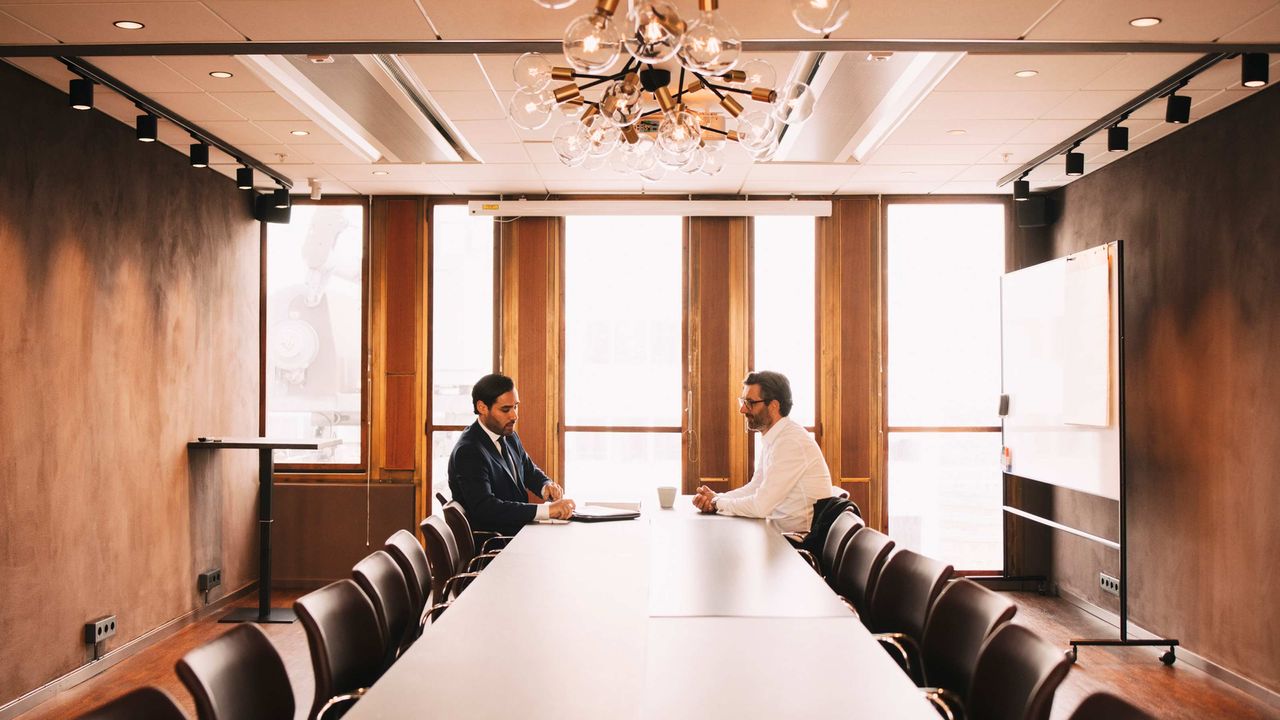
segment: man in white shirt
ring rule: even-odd
[[[739,410],[745,417],[748,430],[760,432],[762,445],[761,460],[751,480],[741,488],[723,493],[716,493],[704,486],[698,488],[693,504],[702,512],[770,519],[783,532],[805,532],[810,528],[814,502],[830,496],[831,481],[828,469],[819,447],[803,426],[788,417],[792,406],[792,396],[789,381],[781,373],[762,371],[750,373],[743,382],[744,391],[739,400]]]

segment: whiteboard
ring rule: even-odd
[[[1004,275],[1001,282],[1002,393],[1009,398],[1007,415],[1003,419],[1003,442],[1006,454],[1006,473],[1117,500],[1120,496],[1119,357],[1119,246],[1115,242]]]

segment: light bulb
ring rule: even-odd
[[[657,163],[669,169],[678,169],[690,159],[691,152],[675,152],[663,146],[657,141],[655,155]]]
[[[602,115],[595,115],[582,124],[583,130],[587,144],[587,152],[591,155],[607,156],[618,144],[621,134],[620,128],[608,118]]]
[[[519,87],[536,93],[546,88],[552,81],[552,65],[541,53],[529,52],[520,56],[515,62],[513,68],[513,77]]]
[[[641,136],[637,142],[627,146],[625,150],[626,164],[629,169],[638,173],[643,173],[658,164],[657,152],[655,142],[647,136]]]
[[[600,105],[603,113],[618,126],[629,126],[638,120],[641,110],[641,86],[637,82],[631,82],[625,78],[610,85],[602,97]]]
[[[687,68],[696,72],[713,75],[721,75],[730,70],[737,64],[741,50],[741,37],[733,26],[726,21],[715,11],[704,11],[690,26],[686,32],[679,53],[680,62]]]
[[[815,103],[815,97],[811,89],[807,84],[799,82],[793,82],[781,89],[774,104],[772,113],[774,118],[788,125],[797,125],[804,122],[812,115]]]
[[[631,171],[627,165],[628,152],[627,149],[630,145],[623,142],[620,146],[607,156],[607,164],[610,170],[622,174],[627,174]]]
[[[580,16],[567,27],[563,40],[563,50],[566,58],[575,70],[585,73],[597,73],[605,71],[616,61],[621,51],[622,38],[609,16],[601,13]]]
[[[566,8],[573,5],[577,0],[532,0],[538,5],[546,9],[557,10]]]
[[[628,16],[631,32],[624,37],[624,43],[628,52],[642,63],[651,64],[661,63],[673,57],[679,49],[685,28],[674,6],[664,0],[645,0],[634,5]]]
[[[772,88],[776,82],[776,71],[770,63],[760,58],[755,58],[742,64],[739,69],[745,73],[745,79],[741,84],[747,87],[759,87]]]
[[[518,127],[528,130],[536,130],[545,126],[551,119],[553,106],[555,105],[554,98],[550,91],[544,89],[540,92],[533,92],[527,89],[521,89],[514,92],[508,107],[508,114],[511,119]]]
[[[666,168],[661,162],[655,162],[652,166],[640,172],[640,176],[646,180],[652,182],[657,182],[662,180],[666,173]]]
[[[575,121],[565,122],[552,137],[552,145],[562,163],[571,167],[582,164],[587,154],[588,143],[582,125]]]
[[[845,21],[850,11],[851,4],[849,0],[791,0],[792,16],[799,26],[808,31],[821,35],[826,35],[838,29]]]
[[[778,150],[779,146],[779,140],[777,135],[773,135],[769,139],[763,146],[755,148],[749,148],[748,152],[756,163],[770,160]]]
[[[660,125],[657,134],[657,142],[660,147],[673,153],[683,155],[688,153],[701,142],[701,132],[697,118],[686,110],[666,114]]]
[[[706,158],[706,154],[702,147],[695,147],[693,151],[689,154],[689,159],[679,167],[681,171],[688,174],[692,174],[701,170]]]
[[[736,131],[738,136],[739,144],[749,151],[766,147],[776,134],[777,123],[770,113],[764,110],[753,110],[739,115]]]
[[[585,170],[589,170],[593,171],[602,169],[608,165],[612,153],[594,154],[589,152],[582,162],[581,167]]]
[[[704,159],[700,170],[703,174],[711,176],[718,174],[724,168],[724,154],[723,149],[724,141],[710,142],[703,148],[704,155]]]

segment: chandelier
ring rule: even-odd
[[[718,14],[718,0],[699,0],[699,15],[686,23],[667,0],[633,0],[621,32],[613,17],[620,0],[597,0],[594,11],[573,20],[564,31],[563,52],[568,66],[556,66],[540,53],[527,53],[517,58],[512,72],[518,87],[508,106],[508,116],[518,126],[531,131],[547,126],[558,113],[564,120],[552,137],[553,148],[564,165],[590,169],[609,168],[657,182],[670,171],[714,176],[724,167],[727,143],[738,143],[755,162],[772,159],[785,128],[803,123],[813,112],[816,96],[805,82],[793,81],[775,89],[776,72],[763,58],[739,62],[743,42],[735,29]],[[805,29],[825,35],[839,27],[849,13],[849,0],[791,0],[793,18]],[[533,0],[543,7],[558,9],[573,4],[574,0]],[[620,70],[612,70],[625,51],[628,56]]]

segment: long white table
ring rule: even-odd
[[[640,520],[527,527],[345,717],[360,720],[417,717],[482,719],[649,718],[813,718],[901,718],[935,720],[936,714],[868,632],[776,531],[757,520],[698,515],[686,497],[672,511],[647,506]]]

